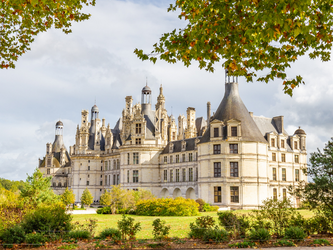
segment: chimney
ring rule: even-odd
[[[210,124],[211,110],[211,103],[209,102],[207,102],[207,128],[208,128]]]

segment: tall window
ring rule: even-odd
[[[276,161],[276,153],[272,153],[272,161]]]
[[[196,175],[195,181],[198,181],[198,166],[196,169],[196,174],[195,177]]]
[[[172,140],[176,140],[176,132],[172,132]]]
[[[141,123],[137,123],[136,126],[136,134],[141,134]]]
[[[239,201],[239,187],[231,186],[230,189],[230,198],[231,202],[238,203]]]
[[[116,163],[117,161],[117,169],[120,169],[120,159],[117,159]]]
[[[170,182],[173,182],[173,170],[170,170]]]
[[[189,153],[189,162],[192,162],[193,160],[193,154],[191,153]]]
[[[272,170],[273,174],[273,176],[272,176],[274,181],[278,180],[277,179],[277,175],[276,168],[273,168]]]
[[[179,163],[179,155],[176,155],[176,163]]]
[[[133,153],[133,164],[139,164],[139,153]]]
[[[235,126],[231,127],[231,136],[237,136],[237,128],[238,127]]]
[[[189,168],[189,181],[192,182],[193,180],[193,168]]]
[[[300,180],[299,175],[299,169],[295,169],[295,181],[299,181]]]
[[[130,165],[130,153],[127,153],[127,164]]]
[[[117,185],[119,185],[120,181],[120,176],[121,175],[117,174]]]
[[[133,183],[138,183],[139,177],[139,171],[137,170],[133,170]]]
[[[284,168],[282,168],[282,181],[286,181],[286,169]]]
[[[88,166],[88,171],[90,171],[90,166]]]
[[[186,180],[186,169],[184,169],[186,168],[182,169],[182,177],[184,183]]]
[[[286,162],[286,158],[285,154],[281,154],[281,162]]]
[[[136,145],[140,145],[141,143],[141,138],[136,138],[135,143],[136,141]]]
[[[167,161],[167,156],[164,156],[164,162],[166,165]]]
[[[103,181],[100,181],[100,185],[102,186],[103,185]]]
[[[51,158],[47,159],[47,166],[50,167],[51,165]]]
[[[167,172],[169,171],[165,170],[164,171],[164,177],[163,175],[164,182],[167,182]]]
[[[86,183],[87,187],[89,185],[89,181],[87,181]]]
[[[214,203],[220,203],[222,201],[222,197],[221,186],[215,186],[214,189]]]
[[[294,149],[298,149],[296,140],[294,143]]]
[[[275,188],[273,188],[273,200],[277,200],[277,189]]]
[[[230,176],[233,177],[238,177],[238,171],[239,173],[238,168],[238,162],[230,162]]]
[[[185,154],[182,154],[182,162],[185,162]]]
[[[287,198],[287,194],[286,189],[283,189],[283,200],[286,200]]]
[[[214,137],[219,137],[219,128],[214,128]]]
[[[299,155],[295,155],[295,163],[299,163]]]
[[[179,182],[180,178],[179,179],[180,175],[179,177],[180,173],[179,175],[179,169],[176,169],[176,182]]]
[[[273,138],[271,138],[271,147],[275,147],[275,139]]]
[[[238,144],[229,144],[230,154],[238,154]]]
[[[220,154],[221,152],[221,145],[220,144],[217,144],[213,145],[213,153],[216,154]]]
[[[173,163],[173,156],[171,154],[170,159],[170,163]]]
[[[285,141],[283,140],[281,140],[281,148],[285,148]]]
[[[127,170],[127,183],[131,182],[130,181],[130,172],[131,171]]]
[[[214,162],[214,177],[221,177],[221,163],[219,162]]]
[[[113,185],[116,185],[116,175],[113,175]]]

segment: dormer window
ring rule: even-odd
[[[273,138],[271,138],[271,147],[275,147],[275,139]]]
[[[214,128],[214,137],[219,137],[219,128]]]
[[[285,148],[285,141],[283,140],[281,140],[281,148]]]
[[[136,145],[140,145],[141,143],[141,138],[137,138],[135,139],[136,141]]]
[[[174,147],[173,143],[170,143],[169,148],[169,152],[172,153],[174,148]]]
[[[186,150],[186,141],[182,141],[181,146],[181,150],[184,151]]]
[[[295,141],[294,144],[294,149],[298,149],[297,141]]]
[[[231,136],[233,137],[237,137],[238,135],[237,130],[237,126],[232,126],[231,129]]]
[[[136,134],[141,134],[141,123],[137,123],[136,126]]]

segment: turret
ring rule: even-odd
[[[52,146],[52,151],[53,153],[60,152],[60,150],[62,147],[65,148],[63,141],[63,123],[60,121],[59,120],[56,124],[55,129],[55,139]]]
[[[142,94],[141,103],[142,108],[141,113],[144,114],[149,114],[149,113],[151,110],[151,96],[152,92],[150,88],[146,85],[142,90]]]

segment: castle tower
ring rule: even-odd
[[[63,141],[63,124],[60,120],[56,123],[55,132],[55,139],[53,143],[52,150],[53,153],[57,153],[61,151],[60,150],[61,148],[65,148]]]
[[[169,129],[168,133],[169,137],[169,141],[173,141],[177,140],[177,127],[175,117],[172,115],[171,114],[169,121],[170,121],[169,125]]]
[[[187,127],[185,131],[185,139],[192,138],[196,137],[197,131],[196,132],[195,119],[195,108],[191,107],[188,107],[187,110]]]
[[[186,139],[185,138],[185,130],[187,126],[186,120],[184,115],[179,115],[178,120],[178,135],[177,139],[180,140]]]
[[[160,107],[163,111],[165,108],[165,98],[163,94],[163,88],[161,84],[160,88],[160,92],[158,97],[157,98],[157,102],[155,106],[155,110],[158,110]]]

